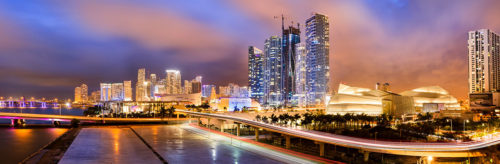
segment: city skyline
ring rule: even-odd
[[[189,80],[199,74],[205,77],[206,84],[225,85],[232,83],[247,85],[247,57],[248,45],[254,45],[263,50],[262,42],[271,35],[280,35],[280,20],[273,18],[284,13],[288,25],[292,20],[301,24],[313,11],[330,16],[330,33],[332,47],[330,49],[330,85],[334,90],[339,82],[351,85],[372,88],[376,82],[382,81],[391,83],[391,88],[397,92],[420,86],[437,85],[442,86],[457,98],[466,98],[468,92],[467,79],[467,32],[480,29],[489,29],[497,34],[500,30],[500,22],[492,16],[500,14],[491,3],[500,3],[494,1],[462,2],[400,1],[385,1],[381,3],[370,1],[348,2],[300,1],[291,3],[269,2],[253,3],[244,1],[227,3],[217,2],[206,4],[207,8],[199,10],[181,2],[154,2],[139,4],[130,2],[112,3],[77,2],[40,4],[35,2],[24,3],[10,1],[0,3],[0,17],[5,19],[0,31],[7,36],[0,39],[0,60],[2,67],[0,83],[0,96],[54,97],[67,98],[73,97],[74,87],[84,83],[89,86],[89,91],[97,90],[100,82],[122,81],[129,79],[136,83],[138,68],[159,71],[171,68],[181,70]],[[116,16],[123,7],[135,14],[130,20],[131,26],[123,28],[122,22],[128,16]],[[176,34],[171,32],[185,27],[194,32],[190,34],[183,32]],[[189,44],[192,37],[200,37],[193,44]],[[221,17],[230,13],[234,14],[229,17]],[[169,26],[171,22],[176,22],[176,26]],[[149,31],[155,31],[158,35],[153,35]],[[211,12],[218,8],[218,12]]]

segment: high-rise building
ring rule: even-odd
[[[263,99],[264,105],[268,105],[277,106],[282,104],[283,97],[282,68],[282,39],[277,36],[272,36],[265,40],[264,51],[264,97]]]
[[[77,103],[81,103],[82,100],[81,95],[82,91],[81,87],[76,87],[74,91],[75,95],[74,98],[74,102]]]
[[[192,83],[188,80],[184,80],[184,94],[188,94],[192,93]]]
[[[201,86],[201,82],[196,80],[192,80],[194,81],[191,81],[191,93],[201,93],[202,89]]]
[[[263,60],[263,52],[259,49],[253,46],[249,46],[248,61],[248,80],[249,86],[251,93],[251,97],[261,103],[263,103],[262,100],[264,93],[264,75],[263,70],[264,72],[263,65],[264,67]]]
[[[100,91],[95,91],[91,92],[91,93],[89,101],[90,99],[90,102],[95,103],[99,101],[100,101]]]
[[[111,100],[114,101],[123,101],[124,99],[124,87],[123,83],[112,83],[111,86]]]
[[[281,57],[282,63],[282,70],[281,76],[282,74],[283,94],[283,100],[284,106],[289,106],[292,98],[295,93],[295,65],[296,47],[297,43],[300,43],[300,32],[299,25],[297,25],[297,28],[290,26],[287,28],[284,27],[284,19],[282,16],[282,59]]]
[[[182,93],[181,80],[181,76],[180,71],[176,70],[166,70],[167,77],[166,78],[166,94],[180,94]]]
[[[207,97],[211,97],[212,88],[214,88],[217,86],[213,85],[202,85],[202,97],[209,98]]]
[[[123,82],[124,92],[124,100],[127,101],[132,101],[132,82],[130,81],[125,81]]]
[[[146,98],[146,86],[147,84],[145,78],[145,68],[140,68],[138,71],[138,79],[136,85],[136,101],[146,101],[145,96]]]
[[[87,103],[89,99],[88,96],[88,86],[85,84],[83,84],[80,86],[81,90],[81,101],[79,102],[83,103]]]
[[[499,35],[495,33],[488,29],[479,29],[481,30],[471,31],[468,34],[468,48],[469,76],[468,74],[469,82],[469,93],[480,93],[495,92],[500,91],[500,44]]]
[[[110,83],[100,83],[100,98],[101,96],[100,100],[103,101],[111,101],[111,97],[112,93],[111,92],[111,88],[112,84]]]
[[[315,13],[310,18],[306,20],[306,39],[306,49],[307,53],[306,58],[306,69],[307,73],[306,80],[306,93],[307,105],[325,105],[325,99],[329,90],[328,86],[330,81],[329,68],[329,20],[327,16]]]
[[[304,107],[307,105],[306,94],[307,93],[306,86],[306,78],[307,74],[306,65],[306,60],[307,54],[306,47],[305,43],[300,43],[296,46],[296,50],[297,56],[296,54],[295,73],[295,88],[296,86],[295,92],[294,99],[299,107]]]

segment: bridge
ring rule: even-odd
[[[279,133],[285,136],[286,143],[286,147],[290,149],[290,137],[302,138],[311,140],[318,144],[320,148],[320,156],[324,156],[324,144],[338,145],[339,146],[361,150],[365,155],[365,160],[368,160],[368,156],[370,152],[400,155],[413,156],[453,157],[472,157],[485,156],[477,150],[479,149],[489,147],[500,143],[500,135],[487,140],[466,142],[430,143],[418,142],[400,142],[382,141],[367,139],[338,135],[316,131],[302,130],[279,126],[227,115],[204,113],[182,110],[176,110],[176,112],[188,114],[191,117],[205,118],[209,119],[211,118],[220,122],[221,129],[223,128],[223,124],[232,122],[237,124],[237,134],[239,135],[240,124],[248,125],[256,128],[255,139],[259,140],[259,134],[258,129]]]
[[[34,120],[57,121],[55,122],[64,121],[70,121],[74,119],[85,122],[89,122],[112,123],[161,123],[169,121],[187,121],[189,118],[178,118],[180,117],[174,118],[113,118],[91,117],[81,116],[63,115],[43,114],[21,113],[14,113],[0,112],[0,118],[7,119],[17,120],[30,119]]]
[[[0,108],[59,108],[60,106],[60,104],[56,102],[50,101],[31,100],[0,100]]]

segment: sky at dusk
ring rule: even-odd
[[[89,85],[90,91],[97,90],[100,82],[121,82],[125,80],[137,81],[137,69],[143,67],[150,73],[156,73],[164,79],[166,69],[180,69],[183,79],[192,79],[197,75],[202,75],[204,84],[226,85],[231,82],[247,86],[247,61],[248,45],[263,49],[264,40],[272,35],[281,35],[281,21],[274,16],[286,15],[287,21],[303,24],[313,11],[330,17],[330,49],[331,85],[335,90],[340,82],[355,86],[372,88],[376,82],[389,82],[396,93],[423,86],[440,85],[458,98],[465,98],[467,94],[467,31],[488,28],[500,34],[500,1],[490,0],[351,0],[222,0],[125,1],[121,0],[37,1],[0,0],[0,96],[23,96],[73,98],[74,87],[82,83]]]

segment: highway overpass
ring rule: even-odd
[[[155,122],[159,123],[169,121],[185,121],[189,119],[185,118],[178,118],[180,117],[174,118],[111,118],[91,117],[81,116],[63,115],[43,114],[21,113],[14,113],[0,112],[0,118],[9,119],[32,119],[36,120],[59,121],[69,121],[73,119],[76,119],[81,121],[94,122],[118,123],[155,123]]]
[[[320,144],[320,149],[324,149],[323,143],[358,149],[363,151],[366,153],[373,152],[391,154],[413,156],[453,157],[474,157],[483,156],[483,154],[476,150],[495,145],[500,143],[500,135],[487,140],[471,142],[458,142],[436,143],[412,142],[400,142],[382,141],[359,138],[307,130],[302,130],[274,125],[242,118],[220,114],[204,113],[182,110],[176,110],[176,112],[185,113],[191,116],[197,117],[210,118],[217,120],[224,120],[249,125],[256,128],[283,134],[286,138],[286,147],[290,147],[290,136],[312,140]],[[320,150],[320,156],[324,156],[324,150]],[[256,137],[258,140],[258,132],[256,132]]]

